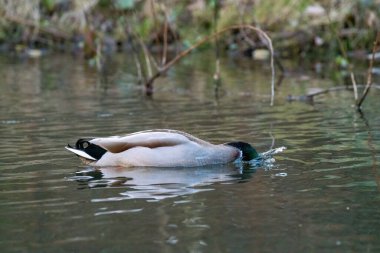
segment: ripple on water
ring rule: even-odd
[[[376,188],[378,187],[378,183],[374,180],[370,180],[366,181],[358,181],[345,184],[335,185],[327,185],[327,187],[336,188],[350,188],[354,187],[369,188]],[[378,189],[373,189],[376,190]]]
[[[104,211],[96,212],[94,215],[94,216],[107,215],[119,214],[134,213],[140,212],[144,209],[142,208],[138,209],[134,209],[124,210],[116,210]]]
[[[322,98],[312,105],[284,102],[283,94],[288,90],[300,94],[304,92],[304,85],[289,75],[277,89],[276,106],[270,107],[266,95],[268,91],[266,72],[261,76],[249,66],[239,77],[230,73],[234,64],[228,63],[221,89],[226,92],[215,98],[209,76],[202,68],[208,69],[210,57],[202,52],[202,60],[192,66],[198,70],[189,74],[189,64],[179,65],[157,83],[158,92],[151,98],[142,97],[138,90],[127,88],[133,85],[129,77],[112,67],[108,84],[102,84],[97,73],[69,57],[59,56],[59,61],[44,58],[37,62],[26,62],[8,65],[0,60],[2,75],[7,77],[0,84],[0,151],[1,194],[0,212],[3,232],[0,241],[3,252],[71,252],[79,248],[83,251],[146,252],[169,251],[216,252],[243,252],[254,249],[259,252],[279,252],[284,249],[293,252],[380,251],[378,232],[380,228],[379,195],[376,183],[379,140],[379,117],[377,96],[370,96],[362,116],[351,110],[351,99],[342,99],[338,104]],[[153,128],[172,128],[182,130],[218,144],[237,139],[251,143],[261,152],[273,147],[287,146],[287,150],[277,156],[274,166],[250,169],[222,166],[199,170],[193,169],[160,170],[144,169],[120,171],[103,169],[102,173],[74,173],[86,167],[77,168],[79,161],[64,151],[63,147],[80,137],[118,135]],[[244,88],[253,92],[250,98],[236,95]],[[185,95],[173,94],[173,87],[180,87]]]

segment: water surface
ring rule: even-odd
[[[276,89],[275,107],[270,107],[270,72],[266,64],[224,59],[222,63],[222,85],[216,95],[212,80],[212,55],[199,53],[188,58],[156,83],[156,92],[152,98],[144,98],[128,59],[122,55],[109,62],[105,77],[97,74],[95,70],[72,56],[54,55],[35,60],[0,58],[0,176],[1,184],[0,223],[0,247],[2,252],[380,252],[380,171],[378,167],[380,140],[379,92],[374,90],[366,101],[363,116],[352,108],[352,94],[345,91],[319,96],[312,105],[301,102],[286,102],[287,94],[304,95],[309,88],[333,86],[334,82],[305,71],[302,75],[289,75]],[[125,169],[103,168],[99,171],[81,164],[77,158],[65,150],[64,146],[82,136],[103,136],[123,134],[152,128],[169,128],[182,130],[215,143],[237,140],[250,141],[261,153],[272,147],[286,146],[288,150],[276,156],[274,167],[244,168],[234,165],[174,169],[140,168]]]

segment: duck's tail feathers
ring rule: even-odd
[[[77,156],[82,157],[89,160],[97,161],[98,160],[88,154],[82,150],[77,149],[73,148],[69,145],[68,146],[64,147],[68,150],[72,152],[77,155]]]

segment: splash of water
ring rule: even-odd
[[[285,149],[286,151],[286,147],[282,146],[283,147],[274,148],[276,149],[271,149],[267,151],[260,154],[261,158],[263,159],[272,158],[274,154],[282,153]]]
[[[263,167],[266,169],[270,169],[274,166],[275,160],[274,155],[284,152],[285,149],[286,151],[286,147],[282,146],[282,147],[275,148],[259,154],[259,157],[250,161],[249,162],[250,165],[254,167]]]

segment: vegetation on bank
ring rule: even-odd
[[[0,43],[3,49],[21,51],[28,48],[81,51],[90,58],[96,54],[96,44],[102,42],[102,50],[107,51],[129,48],[132,39],[137,37],[142,40],[148,49],[162,51],[166,41],[168,51],[190,46],[205,36],[231,25],[246,24],[252,25],[266,31],[271,37],[278,56],[289,57],[295,55],[317,55],[321,57],[342,56],[339,39],[349,55],[362,56],[368,53],[375,38],[375,31],[379,25],[380,1],[376,0],[264,0],[196,0],[190,1],[168,0],[164,1],[150,0],[0,0]],[[263,48],[265,43],[258,35],[242,29],[237,29],[222,37],[220,48],[227,50],[237,50],[244,55],[253,56],[256,48]],[[336,58],[342,65],[348,59]]]
[[[128,50],[134,58],[139,78],[145,85],[147,93],[152,92],[153,81],[179,60],[194,49],[210,45],[215,48],[216,62],[215,80],[219,79],[218,57],[220,52],[227,51],[243,57],[251,57],[255,59],[266,59],[274,56],[278,69],[282,70],[281,58],[302,57],[319,61],[334,62],[336,67],[348,69],[354,87],[356,102],[360,99],[357,94],[351,58],[371,59],[372,51],[377,52],[379,37],[376,41],[376,32],[380,25],[380,0],[237,0],[104,0],[0,0],[0,47],[2,51],[13,52],[30,57],[38,57],[46,51],[62,51],[82,55],[102,71],[105,59],[111,52]],[[274,79],[273,59],[271,59],[272,74]],[[274,80],[272,80],[272,99],[274,91]],[[367,85],[372,82],[367,74]]]

